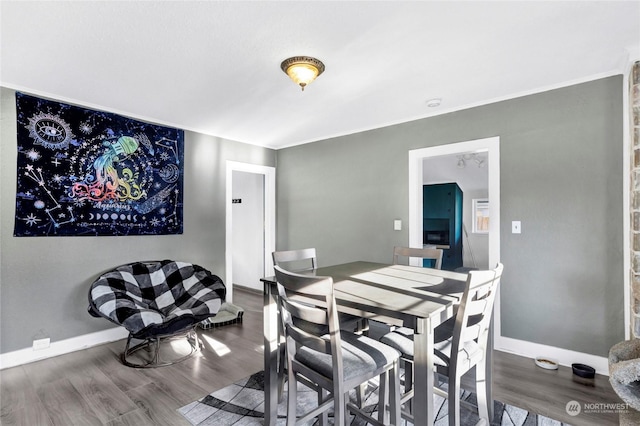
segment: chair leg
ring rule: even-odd
[[[449,426],[460,426],[460,388],[461,378],[457,375],[455,371],[450,371],[448,386],[448,408]]]
[[[390,423],[393,425],[399,426],[401,421],[401,409],[400,400],[401,396],[399,367],[400,363],[399,360],[395,360],[393,369],[389,372],[391,381],[390,385],[389,404]]]
[[[387,371],[379,376],[378,403],[378,419],[381,423],[385,424],[389,424],[389,413],[387,407],[389,400],[389,372]]]
[[[405,363],[404,392],[407,393],[413,389],[413,363],[405,360],[404,365]],[[412,413],[412,409],[413,397],[406,402],[406,408],[407,412]]]
[[[286,346],[285,342],[279,342],[277,355],[278,359],[277,371],[278,371],[277,377],[278,397],[278,401],[280,401],[283,395],[286,373],[287,369],[286,364]]]
[[[356,389],[356,405],[360,408],[364,407],[363,406],[363,402],[365,398],[366,394],[367,383],[361,383]]]
[[[319,416],[319,426],[328,426],[328,410],[324,410]],[[318,405],[321,405],[324,401],[328,393],[324,388],[320,388],[319,390],[318,397]]]
[[[368,336],[370,327],[369,326],[369,322],[367,318],[362,318],[358,321],[355,333],[358,334],[365,335],[363,336]]]
[[[158,337],[153,340],[154,344],[154,354],[152,358],[153,359],[152,363],[155,364],[160,364],[159,356],[160,354],[160,338]]]
[[[476,389],[478,408],[478,413],[480,418],[490,423],[490,415],[488,403],[488,397],[490,394],[490,384],[486,376],[486,356],[482,361],[475,366],[476,380]]]
[[[346,403],[348,398],[343,391],[342,387],[338,387],[337,389],[334,389],[334,426],[345,426],[348,422],[349,411]]]
[[[294,373],[290,367],[288,370],[288,389],[287,412],[287,417],[286,422],[287,426],[295,426],[296,420],[297,394],[297,381]]]

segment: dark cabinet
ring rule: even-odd
[[[459,186],[455,183],[423,185],[423,244],[447,245],[451,247],[444,250],[442,268],[446,270],[452,270],[463,266],[462,249],[462,215],[463,193]]]

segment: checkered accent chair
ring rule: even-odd
[[[96,317],[103,317],[127,329],[132,337],[138,339],[145,339],[168,335],[182,331],[194,326],[204,319],[215,316],[225,299],[226,289],[221,279],[202,267],[194,264],[168,260],[147,262],[136,262],[120,266],[115,269],[100,276],[91,286],[89,293],[89,313]]]

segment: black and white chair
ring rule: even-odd
[[[479,416],[489,424],[490,377],[486,377],[486,367],[488,342],[491,320],[495,298],[503,270],[503,264],[498,264],[496,268],[491,270],[469,272],[465,290],[455,316],[435,328],[435,370],[448,378],[448,392],[436,388],[434,392],[448,399],[449,425],[460,426],[460,393],[461,377],[468,371],[475,367],[477,399]],[[414,353],[413,330],[408,328],[400,328],[383,336],[380,340],[400,351],[407,366],[412,366]],[[402,398],[403,404],[413,398],[411,368],[405,368],[405,392]],[[410,401],[415,404],[420,401]]]
[[[320,415],[321,424],[327,424],[328,409],[334,406],[334,425],[345,425],[348,421],[350,411],[374,425],[398,425],[400,421],[400,403],[399,352],[389,346],[365,336],[347,332],[340,329],[334,295],[332,278],[294,273],[275,266],[279,302],[283,329],[286,340],[287,375],[288,379],[287,425],[301,424]],[[378,419],[372,418],[357,405],[349,401],[348,392],[379,376],[380,377]],[[318,392],[318,406],[298,417],[296,411],[298,381]],[[301,322],[317,326],[303,329],[295,324]],[[321,334],[312,331],[327,328],[329,332]],[[305,297],[305,303],[296,302],[296,297]],[[309,301],[319,300],[313,304]]]
[[[162,261],[136,262],[120,266],[100,276],[92,283],[89,293],[89,313],[95,317],[102,317],[126,329],[129,333],[125,349],[121,356],[121,360],[125,365],[133,367],[156,367],[170,365],[187,359],[199,350],[200,345],[195,328],[199,322],[216,315],[226,297],[226,289],[221,279],[202,267],[191,263],[164,260]],[[160,358],[160,342],[170,338],[185,337],[190,345],[190,353],[165,361]],[[141,356],[131,359],[132,355],[145,347],[150,353],[150,358],[146,359]],[[133,341],[142,342],[132,346]]]

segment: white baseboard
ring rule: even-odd
[[[117,327],[102,331],[79,336],[51,343],[49,348],[35,351],[31,348],[27,348],[11,352],[0,354],[0,370],[17,366],[53,357],[107,343],[127,338],[128,334],[127,330],[121,327]]]
[[[550,346],[510,338],[501,336],[496,336],[494,342],[494,349],[533,359],[538,356],[542,356],[554,359],[558,361],[560,365],[571,367],[571,363],[580,363],[588,365],[594,368],[598,374],[609,376],[608,358]]]

